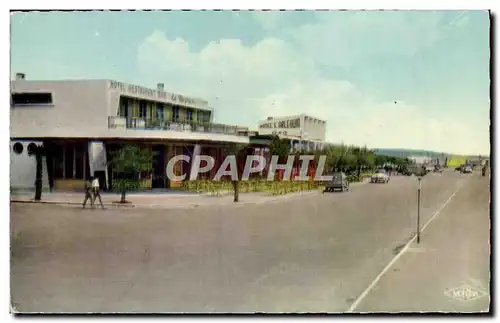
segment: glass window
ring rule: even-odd
[[[57,179],[62,179],[63,177],[63,170],[64,166],[63,161],[63,146],[59,144],[60,145],[55,145],[53,151],[53,158],[54,174],[54,178]]]
[[[204,114],[204,116],[203,121],[206,122],[210,122],[210,113],[209,111],[205,111]]]
[[[147,106],[145,101],[140,101],[139,118],[146,118],[147,114]]]
[[[179,108],[178,106],[174,106],[172,110],[173,118],[172,116],[173,121],[178,121],[180,119]]]
[[[66,179],[72,179],[74,175],[73,173],[74,167],[74,145],[72,144],[67,144],[65,148],[65,158],[64,162],[65,176]]]
[[[80,144],[75,144],[75,179],[84,179],[84,160],[85,154],[86,148],[85,150],[85,146],[86,145],[78,143]]]
[[[50,93],[12,93],[11,96],[11,100],[13,105],[29,105],[48,104],[52,104],[52,94]]]
[[[161,104],[161,103],[157,105],[156,110],[157,119],[160,120],[164,120],[164,104]]]

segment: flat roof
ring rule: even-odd
[[[284,119],[288,119],[305,117],[322,121],[326,122],[327,121],[322,119],[311,115],[303,113],[299,114],[298,114],[287,116],[268,116],[264,119],[258,122],[261,122],[259,123],[268,122],[277,119],[277,120]]]
[[[208,101],[197,97],[184,95],[177,93],[169,92],[156,88],[151,88],[140,85],[126,83],[109,79],[76,79],[54,80],[39,80],[21,79],[19,80],[11,80],[11,84],[16,83],[20,84],[25,83],[30,83],[34,84],[38,83],[46,85],[50,85],[52,83],[76,83],[73,85],[77,86],[77,83],[85,83],[100,82],[107,83],[108,90],[115,92],[119,92],[120,95],[125,96],[158,102],[195,108],[205,110],[213,111],[213,108],[209,107]]]

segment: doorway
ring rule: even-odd
[[[167,179],[165,173],[166,173],[165,168],[165,159],[167,146],[163,145],[154,145],[152,148],[152,188],[165,188],[168,186]]]

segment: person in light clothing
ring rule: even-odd
[[[94,203],[97,198],[98,198],[102,208],[104,209],[104,204],[103,206],[102,200],[100,194],[100,186],[98,177],[94,175],[92,182],[92,187],[93,199]]]

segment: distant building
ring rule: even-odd
[[[423,165],[431,163],[433,163],[434,159],[432,157],[424,156],[407,156],[408,160],[413,163],[419,165]]]
[[[326,129],[326,121],[304,114],[299,114],[301,115],[277,117],[268,117],[264,120],[260,121],[258,128],[259,135],[276,135],[281,138],[289,139],[291,143],[291,151],[303,149],[312,150],[320,149],[325,145]]]

